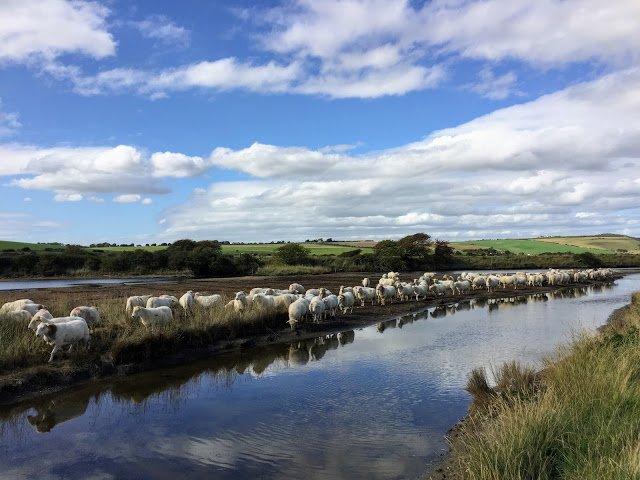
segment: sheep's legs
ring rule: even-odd
[[[59,345],[55,345],[52,351],[51,352],[50,357],[48,362],[51,363],[52,363],[56,353],[60,350],[61,350],[61,347]]]

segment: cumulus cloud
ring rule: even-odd
[[[640,114],[640,69],[631,69],[579,84],[529,102],[502,109],[453,128],[437,131],[420,141],[383,151],[354,156],[347,152],[331,153],[305,148],[255,144],[240,150],[217,148],[207,162],[249,174],[252,178],[241,182],[216,182],[206,190],[197,190],[186,204],[166,210],[161,223],[167,236],[217,237],[232,240],[297,239],[322,236],[346,238],[385,237],[423,229],[445,237],[549,233],[554,231],[589,232],[606,225],[613,230],[637,229],[640,200],[640,128],[635,120]],[[587,210],[598,212],[598,216],[576,215]]]
[[[74,193],[59,193],[54,196],[54,200],[57,202],[77,202],[82,200],[83,199],[83,195],[82,194]]]
[[[188,45],[190,37],[190,32],[185,28],[176,24],[170,19],[163,15],[153,15],[141,20],[128,22],[129,24],[140,32],[144,37],[175,46],[184,46]]]
[[[0,137],[7,136],[12,134],[22,126],[16,113],[4,112],[0,110]],[[2,107],[2,101],[0,98],[0,108]]]
[[[116,196],[113,200],[117,203],[136,203],[140,201],[141,200],[141,196],[137,194],[124,194],[122,195]]]
[[[80,195],[90,193],[136,193],[159,194],[168,193],[168,188],[160,182],[153,179],[151,166],[141,151],[134,147],[125,145],[113,147],[65,147],[43,148],[14,144],[0,145],[0,175],[13,177],[9,184],[26,189],[56,191],[60,199],[67,198],[69,194]]]
[[[495,75],[490,69],[486,68],[479,73],[479,78],[478,82],[470,86],[471,90],[487,98],[495,100],[502,100],[506,98],[519,93],[517,90],[517,75],[512,71],[506,73],[502,75]]]
[[[68,53],[79,53],[96,58],[101,58],[115,54],[116,43],[106,28],[106,21],[110,11],[99,3],[80,0],[40,0],[36,2],[21,0],[3,0],[0,4],[0,54],[0,62],[31,62],[36,58],[47,60],[53,60],[60,55]]]

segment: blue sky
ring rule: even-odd
[[[250,241],[316,238],[388,238],[422,230],[446,239],[616,232],[639,235],[640,80],[637,47],[640,42],[640,4],[633,0],[542,0],[534,2],[503,0],[434,0],[426,2],[395,0],[299,0],[252,2],[6,0],[0,8],[0,88],[0,239],[85,243],[102,241],[148,243],[187,237]]]

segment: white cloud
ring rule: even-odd
[[[153,40],[157,40],[173,46],[184,46],[188,45],[190,37],[190,32],[185,28],[176,24],[164,15],[153,15],[139,21],[132,21],[128,23],[135,28],[145,37]]]
[[[479,72],[479,81],[469,87],[471,90],[487,98],[495,100],[502,100],[518,93],[517,88],[517,75],[511,71],[501,75],[496,75],[489,69],[485,68]]]
[[[141,196],[137,194],[125,194],[117,196],[113,199],[114,202],[119,203],[135,203],[140,202],[141,198]]]
[[[44,235],[51,239],[55,238],[58,232],[54,232],[62,226],[57,222],[36,217],[29,214],[17,212],[0,211],[0,238],[9,240],[24,241],[39,238]]]
[[[143,205],[150,205],[154,202],[153,201],[152,199],[147,197],[148,198],[144,198],[141,202]]]
[[[213,183],[208,190],[196,190],[187,203],[165,211],[161,224],[167,237],[191,236],[243,240],[301,239],[331,236],[341,238],[385,237],[423,230],[446,238],[506,234],[531,235],[561,231],[580,233],[598,231],[606,224],[608,230],[636,230],[640,216],[640,190],[632,179],[640,179],[640,128],[635,120],[640,117],[640,70],[634,69],[612,74],[522,104],[504,108],[461,125],[435,132],[422,140],[392,149],[355,156],[345,152],[334,153],[302,147],[282,147],[257,143],[240,150],[217,148],[206,162],[252,175],[250,181]],[[598,216],[576,215],[586,210],[598,212]]]
[[[59,193],[54,196],[54,200],[57,202],[77,202],[82,200],[83,199],[83,195],[82,194],[74,193]]]
[[[13,134],[16,130],[20,128],[21,126],[18,115],[16,113],[4,112],[0,111],[0,137],[9,135]],[[0,107],[2,107],[2,101],[0,98]]]
[[[0,4],[0,62],[32,62],[36,58],[51,60],[65,53],[80,53],[96,58],[101,58],[115,54],[116,43],[106,28],[106,20],[110,11],[99,3],[80,0],[69,1],[65,0],[40,0],[36,1],[20,0],[3,0]]]
[[[159,194],[168,193],[168,188],[159,181],[152,178],[149,162],[137,148],[125,145],[113,147],[64,147],[44,148],[15,144],[0,145],[0,175],[14,177],[9,184],[26,189],[47,190],[62,194],[110,193],[138,193]]]

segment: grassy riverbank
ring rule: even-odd
[[[457,431],[452,443],[452,455],[445,478],[484,480],[551,479],[599,480],[604,479],[640,479],[640,293],[635,293],[630,305],[614,313],[608,324],[597,335],[584,335],[560,350],[555,358],[548,360],[540,374],[514,363],[503,366],[495,374],[496,386],[490,388],[486,372],[477,369],[470,377],[468,388],[474,399],[469,417]]]

